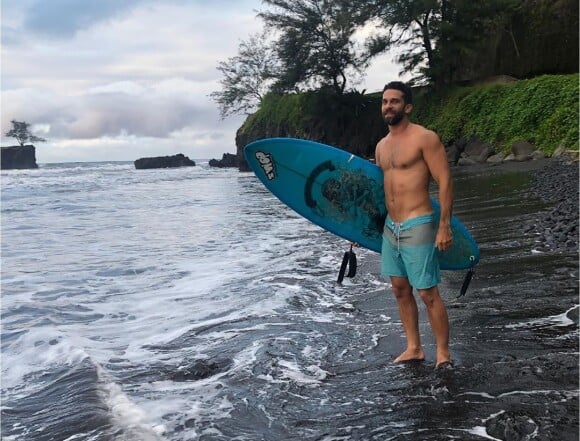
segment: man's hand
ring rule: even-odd
[[[438,229],[435,241],[435,245],[439,251],[446,251],[451,247],[453,242],[453,238],[451,229],[449,225],[441,225]]]

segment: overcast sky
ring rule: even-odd
[[[216,105],[207,95],[219,88],[220,72],[215,68],[219,62],[236,55],[240,41],[262,30],[262,23],[255,14],[264,8],[260,0],[2,0],[2,51],[1,118],[2,134],[11,129],[11,119],[32,123],[34,134],[48,139],[47,143],[36,143],[38,163],[89,161],[132,161],[140,157],[170,155],[182,153],[193,159],[221,158],[224,152],[235,153],[235,133],[246,117],[242,116],[221,120]],[[391,56],[385,55],[372,65],[359,89],[380,90],[387,80],[396,79],[399,68],[390,62]],[[2,137],[2,146],[17,144],[15,139]]]

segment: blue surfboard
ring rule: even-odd
[[[284,203],[307,219],[338,236],[374,251],[381,253],[383,226],[387,214],[383,188],[383,172],[379,167],[364,159],[337,148],[311,141],[289,138],[270,138],[253,142],[244,147],[244,155],[250,167],[265,186]],[[459,270],[473,267],[478,263],[480,256],[479,248],[471,235],[458,219],[452,216],[451,225],[454,240],[451,249],[439,253],[440,268],[444,270]],[[440,210],[440,204],[432,198],[431,202],[438,219]]]

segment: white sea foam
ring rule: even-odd
[[[295,383],[305,385],[318,385],[322,380],[326,379],[329,373],[317,366],[311,365],[303,368],[302,370],[299,364],[293,361],[283,360],[279,360],[277,364],[283,368],[280,377],[283,379],[287,379]]]
[[[97,371],[101,385],[101,392],[105,401],[109,407],[113,423],[116,428],[121,428],[126,440],[135,441],[163,441],[162,435],[165,430],[164,426],[160,424],[153,425],[149,415],[143,409],[138,407],[122,390],[120,386],[111,381],[110,376],[99,366],[97,366]]]
[[[481,437],[485,439],[496,441],[502,441],[501,439],[493,437],[488,434],[487,433],[486,428],[483,426],[477,426],[471,429],[465,430],[468,433]]]
[[[60,332],[49,328],[37,328],[33,327],[12,342],[7,344],[2,356],[2,387],[6,389],[13,389],[13,394],[26,395],[45,387],[47,385],[37,382],[31,381],[32,378],[37,377],[47,370],[52,370],[60,366],[73,366],[78,364],[83,360],[89,357],[88,353],[84,350],[81,337],[75,337],[71,338]]]
[[[551,326],[558,327],[564,327],[576,325],[576,323],[569,316],[571,312],[579,308],[580,308],[580,305],[575,305],[564,312],[555,315],[549,316],[514,324],[506,325],[507,328],[537,327]]]

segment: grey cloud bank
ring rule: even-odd
[[[244,120],[243,116],[221,120],[215,104],[207,95],[220,87],[217,63],[236,54],[239,42],[262,28],[262,24],[255,16],[262,3],[258,0],[237,1],[143,0],[104,0],[87,2],[74,0],[7,0],[2,3],[2,135],[11,127],[10,119],[23,120],[32,124],[35,134],[47,138],[49,142],[37,145],[38,163],[77,161],[133,160],[139,157],[169,155],[181,152],[193,159],[221,157],[224,152],[235,152],[235,132]],[[386,78],[396,76],[396,68],[383,61],[374,65],[367,74],[366,90],[380,89]],[[3,138],[2,145],[12,144],[14,140]]]

